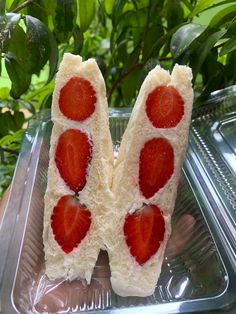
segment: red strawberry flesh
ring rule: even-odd
[[[54,207],[51,219],[51,225],[52,229],[55,239],[65,253],[69,253],[80,244],[80,242],[84,239],[88,232],[91,224],[91,214],[89,210],[80,204],[76,197],[69,195],[65,195],[59,199],[58,204]]]
[[[153,126],[157,128],[171,128],[177,126],[184,114],[184,102],[182,98],[177,90],[174,86],[160,86],[156,88],[148,95],[146,103],[146,113]]]
[[[68,118],[77,121],[82,121],[86,119],[92,115],[95,109],[95,104],[97,100],[95,92],[90,82],[87,80],[80,77],[72,77],[63,87],[60,92],[59,101],[59,107],[62,113]]]
[[[92,147],[90,143],[87,135],[79,130],[73,129],[69,129],[61,134],[58,140],[55,155],[55,162],[61,176],[65,182],[74,192],[78,192],[82,190],[86,183],[87,168],[91,159]]]
[[[159,249],[160,245],[164,238],[165,228],[165,222],[161,210],[155,205],[144,205],[143,207],[132,214],[128,214],[125,219],[124,228],[124,234],[126,238],[126,243],[129,248],[131,255],[135,258],[137,262],[141,265],[148,261]]]
[[[170,143],[167,139],[161,138],[154,138],[146,142],[140,153],[139,160],[139,187],[141,192],[145,198],[150,198],[161,188],[167,183],[173,173],[174,169],[174,152],[172,147]]]

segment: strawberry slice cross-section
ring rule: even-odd
[[[142,193],[145,198],[150,198],[161,188],[167,183],[173,173],[174,169],[174,152],[172,146],[168,140],[164,138],[154,138],[146,142],[140,153],[139,160],[139,187]]]
[[[141,265],[148,261],[158,250],[162,241],[163,241],[165,232],[165,222],[161,210],[155,205],[145,205],[134,213],[126,215],[124,226],[124,232],[126,243],[129,248],[131,254],[140,265]]]
[[[80,202],[74,196],[70,195],[65,195],[59,199],[58,204],[54,207],[51,219],[51,225],[52,229],[55,239],[65,253],[69,253],[80,244],[80,242],[84,239],[88,232],[91,224],[91,214],[89,210],[80,204]]]
[[[148,95],[146,103],[146,113],[153,126],[157,128],[171,128],[177,126],[184,114],[184,102],[182,98],[177,90],[174,86],[160,86],[156,88]]]
[[[79,77],[72,77],[62,88],[60,92],[59,101],[59,107],[62,113],[68,118],[77,121],[83,121],[92,115],[95,110],[95,104],[97,100],[96,96],[95,91],[89,81],[83,78]]]
[[[91,159],[92,151],[92,146],[89,140],[87,135],[79,130],[75,129],[69,129],[61,134],[58,141],[55,153],[55,162],[62,178],[65,182],[74,192],[78,192],[82,190],[86,183],[87,168]]]

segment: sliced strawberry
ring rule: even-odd
[[[77,192],[81,191],[84,187],[86,183],[86,179],[87,169],[89,163],[91,159],[92,147],[86,134],[79,130],[73,129],[69,129],[61,134],[58,140],[55,155],[55,160],[56,164],[61,176],[66,183],[73,191]]]
[[[91,116],[95,109],[95,104],[97,100],[94,89],[93,88],[89,81],[80,77],[72,77],[63,87],[60,92],[59,103],[59,107],[62,113],[68,118],[77,121],[82,121],[86,119]]]
[[[51,219],[51,225],[52,229],[55,239],[65,253],[69,253],[76,247],[77,247],[87,234],[91,224],[91,214],[89,210],[80,204],[76,197],[69,195],[65,195],[59,199],[58,204],[54,207]]]
[[[141,266],[143,264],[147,261],[156,253],[160,246],[160,245],[164,238],[165,228],[165,223],[164,219],[160,210],[157,206],[153,205],[144,205],[143,207],[132,214],[128,214],[126,217],[124,227],[124,233],[126,238],[126,242],[131,254]]]
[[[146,142],[140,153],[139,162],[139,186],[142,193],[145,198],[149,198],[153,196],[157,191],[165,185],[170,178],[173,172],[174,168],[174,154],[173,149],[171,145],[167,139],[161,138],[154,138]]]
[[[184,114],[184,102],[182,98],[176,88],[172,86],[160,86],[153,90],[148,96],[146,103],[146,113],[153,126],[157,128],[170,128],[175,127],[179,123],[182,118]]]

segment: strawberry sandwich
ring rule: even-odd
[[[57,75],[55,89],[53,94],[52,113],[53,126],[50,145],[47,191],[45,195],[44,228],[43,234],[46,265],[46,273],[50,279],[62,278],[71,280],[77,278],[85,279],[90,282],[93,269],[103,242],[100,230],[104,207],[110,197],[110,188],[113,170],[113,150],[108,121],[108,110],[104,80],[94,59],[83,62],[80,56],[65,54]]]
[[[187,145],[192,108],[193,94],[191,83],[192,76],[191,69],[185,66],[176,65],[171,74],[158,66],[149,72],[141,88],[130,119],[122,140],[117,160],[114,167],[113,147],[109,128],[105,84],[96,62],[91,59],[82,63],[81,57],[65,54],[57,75],[52,107],[52,119],[54,124],[51,137],[47,188],[45,198],[44,231],[44,241],[46,265],[46,273],[50,279],[63,278],[71,280],[77,278],[86,279],[89,284],[100,249],[107,249],[111,271],[111,283],[114,291],[121,296],[149,296],[154,292],[160,273],[166,245],[171,232],[171,216],[173,212],[181,169]]]
[[[114,200],[113,205],[110,209],[110,224],[104,239],[109,255],[111,274],[111,283],[115,292],[122,296],[149,296],[154,292],[160,273],[165,249],[171,230],[171,217],[174,207],[181,169],[186,149],[192,108],[193,94],[191,83],[192,76],[191,69],[185,66],[176,65],[171,75],[158,66],[149,72],[141,88],[126,130],[123,137],[114,170],[112,189]]]

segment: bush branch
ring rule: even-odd
[[[109,102],[113,93],[116,88],[125,77],[126,77],[132,72],[136,69],[143,66],[143,64],[141,63],[137,63],[135,64],[131,67],[128,69],[117,78],[114,82],[108,94],[108,102]]]
[[[17,13],[18,12],[27,6],[35,0],[27,0],[13,10],[13,13]]]

